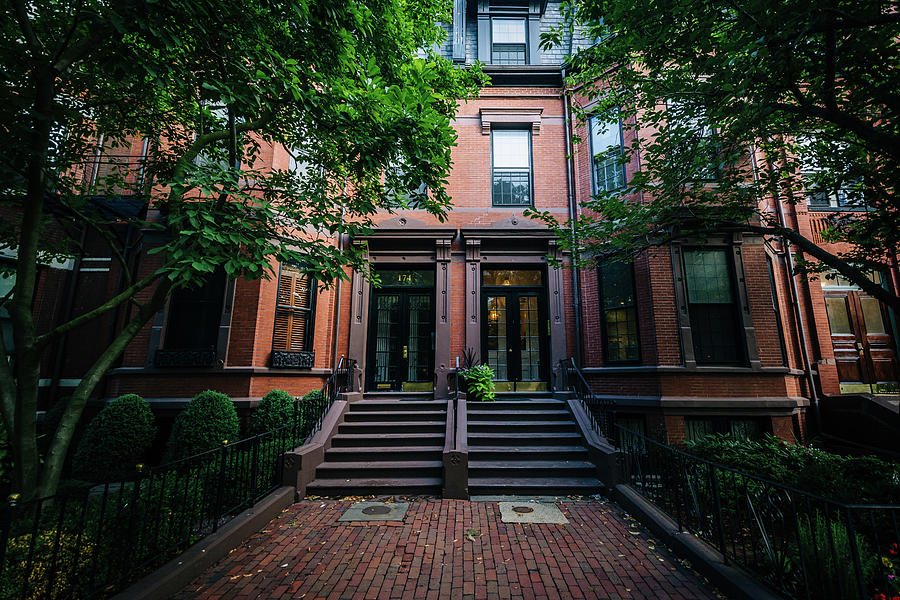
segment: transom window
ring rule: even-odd
[[[592,160],[592,177],[595,194],[601,191],[612,192],[625,186],[625,173],[621,158],[623,154],[623,146],[621,126],[618,120],[614,123],[605,122],[595,117],[591,117],[589,121],[591,136],[590,140]]]
[[[526,37],[526,20],[519,18],[492,18],[491,23],[491,42],[492,64],[526,64]]]
[[[531,189],[531,136],[529,130],[493,130],[492,135],[492,203],[497,206],[519,206],[532,204]]]
[[[695,359],[698,364],[738,364],[744,361],[743,340],[738,321],[739,317],[734,290],[732,269],[729,263],[728,248],[700,249],[696,248],[684,250],[684,267]]]

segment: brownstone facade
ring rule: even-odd
[[[897,384],[896,353],[872,381],[840,380],[824,296],[853,293],[852,288],[824,290],[819,281],[797,282],[799,294],[794,301],[783,247],[751,235],[707,240],[704,247],[721,249],[732,280],[738,328],[720,335],[735,335],[740,358],[723,365],[697,359],[692,339],[699,334],[689,315],[684,256],[691,244],[670,244],[639,255],[632,268],[637,351],[633,359],[617,361],[606,355],[607,326],[602,305],[601,277],[594,271],[575,272],[548,266],[547,255],[567,261],[547,228],[523,216],[522,203],[498,203],[497,177],[528,174],[527,203],[564,221],[579,201],[592,195],[592,157],[586,142],[576,145],[569,175],[566,101],[581,102],[576,90],[568,92],[562,87],[561,54],[537,50],[535,35],[559,21],[559,3],[523,2],[522,11],[457,0],[445,52],[463,65],[482,57],[494,82],[477,99],[461,105],[456,121],[458,140],[448,190],[454,205],[444,223],[423,211],[378,215],[372,235],[341,244],[365,244],[376,271],[395,273],[396,294],[389,285],[378,292],[357,273],[327,289],[317,287],[308,350],[315,355],[311,366],[282,368],[272,365],[277,281],[226,281],[215,340],[207,363],[161,366],[156,358],[171,333],[170,308],[166,308],[133,340],[117,368],[109,372],[100,395],[110,397],[133,391],[153,401],[184,401],[209,387],[252,402],[276,387],[298,395],[319,388],[341,358],[356,360],[362,391],[433,391],[439,397],[447,394],[447,378],[470,347],[482,360],[506,367],[500,389],[525,393],[559,392],[559,361],[577,356],[595,393],[615,401],[620,424],[653,433],[663,425],[670,441],[679,443],[702,431],[770,432],[784,439],[805,439],[806,414],[810,407],[810,367],[818,396],[838,394],[850,384],[881,386],[887,391]],[[98,254],[67,265],[47,266],[40,281],[36,312],[49,320],[91,306],[116,290],[118,272],[109,257]],[[58,397],[82,374],[84,364],[111,336],[122,315],[114,316],[70,337],[58,354],[47,360],[46,388]],[[523,64],[493,64],[492,18],[525,23]],[[502,175],[498,166],[519,156],[500,157],[497,132],[518,131],[529,146],[520,154],[528,159]],[[790,225],[815,239],[821,218],[833,208],[810,212],[802,205],[785,208]],[[501,271],[537,273],[534,285],[510,285],[510,293],[486,279]],[[263,156],[274,167],[286,169],[289,157],[281,148],[270,148]],[[895,348],[892,321],[883,311],[888,348]],[[142,271],[153,269],[153,256],[140,255]],[[570,129],[587,141],[585,126],[571,121]],[[799,332],[802,327],[811,364],[806,365]],[[635,162],[625,166],[626,179],[640,166]],[[576,35],[573,45],[587,43]]]

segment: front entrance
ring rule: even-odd
[[[367,390],[372,391],[433,391],[434,325],[434,271],[378,270],[382,287],[373,290],[371,296],[369,341]]]
[[[832,281],[823,281],[823,288],[840,385],[841,393],[899,394],[897,351],[890,330],[887,312],[878,300],[848,285],[826,285]]]
[[[485,362],[494,370],[497,391],[540,391],[548,389],[549,370],[546,358],[549,334],[549,323],[546,313],[543,271],[537,270],[484,269],[482,279],[482,294],[484,322],[482,341]]]

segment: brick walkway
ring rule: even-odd
[[[569,521],[569,525],[529,525],[500,523],[498,503],[443,500],[412,502],[403,522],[338,523],[337,519],[352,502],[340,501],[312,501],[298,502],[184,589],[178,598],[234,599],[346,599],[375,600],[500,599],[661,598],[676,599],[716,598],[709,584],[677,562],[665,548],[655,545],[649,535],[624,518],[615,504],[576,501],[559,505]]]

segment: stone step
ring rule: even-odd
[[[582,445],[582,439],[578,432],[547,432],[537,436],[531,432],[468,432],[468,445],[471,449],[481,447],[498,447],[545,446]]]
[[[424,494],[437,495],[441,493],[443,481],[442,477],[366,478],[352,479],[314,479],[307,487],[307,495],[324,496],[373,495],[387,494],[396,495]]]
[[[588,450],[582,446],[538,446],[526,445],[513,447],[507,446],[473,446],[469,445],[469,460],[518,460],[588,460]]]
[[[444,439],[443,429],[440,433],[373,433],[353,435],[339,433],[332,437],[332,447],[345,447],[364,448],[390,446],[395,447],[416,447],[439,446],[443,449]]]
[[[603,484],[597,479],[592,477],[469,477],[469,495],[590,495],[601,493],[604,489]]]
[[[493,423],[493,422],[477,421],[468,423],[468,433],[475,433],[509,432],[526,433],[541,433],[558,432],[560,433],[576,431],[575,423],[571,421],[554,422],[540,421],[506,421]]]
[[[543,399],[541,400],[499,400],[492,402],[475,402],[471,401],[467,402],[467,411],[493,411],[524,410],[528,411],[537,410],[568,410],[568,404],[564,401],[549,399]]]
[[[446,428],[446,420],[432,421],[405,421],[351,422],[346,422],[338,426],[338,434],[386,434],[403,435],[411,433],[443,433]]]
[[[555,478],[562,477],[594,477],[596,471],[594,465],[586,461],[574,460],[570,461],[536,460],[474,460],[470,459],[468,465],[470,478],[488,478],[545,477]]]
[[[377,422],[400,421],[410,422],[411,421],[444,421],[446,418],[446,411],[437,411],[433,410],[425,411],[417,411],[400,410],[396,411],[368,411],[350,412],[346,414],[344,422]]]
[[[513,410],[476,410],[468,407],[467,412],[467,418],[469,423],[480,421],[486,421],[496,423],[502,423],[506,421],[566,421],[574,423],[572,415],[568,410],[531,410],[527,409]]]
[[[404,447],[390,446],[368,447],[363,448],[357,447],[332,447],[325,451],[325,461],[344,462],[393,461],[416,460],[442,460],[443,447],[439,445],[415,446]]]
[[[408,461],[339,462],[326,461],[317,468],[315,478],[319,479],[398,478],[413,477],[442,477],[443,464],[441,460],[410,460]]]
[[[349,413],[372,411],[378,412],[391,411],[417,411],[422,410],[427,411],[442,410],[446,413],[446,401],[426,400],[417,401],[397,400],[382,400],[364,400],[351,403],[349,407]]]

